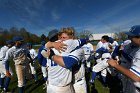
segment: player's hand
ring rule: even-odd
[[[9,71],[6,71],[6,76],[8,77],[12,76],[11,75]]]
[[[53,44],[52,44],[54,48],[60,52],[61,51],[65,51],[66,49],[66,47],[67,45],[60,41],[58,42],[53,42]]]
[[[107,61],[110,66],[114,67],[118,65],[119,64],[118,61],[111,59],[110,59]]]
[[[55,54],[53,50],[51,48],[50,51],[48,53],[49,56],[47,57],[50,59],[52,59],[52,56],[56,55]]]

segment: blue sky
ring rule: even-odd
[[[48,31],[52,30],[53,29],[59,29],[63,27],[73,27],[78,31],[88,30],[92,32],[93,33],[105,33],[110,32],[127,31],[131,26],[140,24],[140,0],[0,0],[0,27],[5,28],[9,28],[14,26],[19,28],[23,27],[25,28],[32,33],[38,35],[44,34],[47,35]]]

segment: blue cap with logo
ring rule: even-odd
[[[32,43],[27,43],[28,48],[29,47],[32,46]]]
[[[136,26],[132,26],[130,30],[129,31],[129,32],[124,33],[127,34],[129,36],[140,36],[140,25],[134,25]]]
[[[14,43],[13,40],[8,40],[7,39],[6,44],[10,45],[8,44],[13,44]]]
[[[45,41],[41,41],[41,45],[45,46],[44,45],[47,43]]]
[[[49,40],[53,38],[54,36],[58,35],[58,33],[59,31],[55,29],[51,31],[48,33],[48,36]]]
[[[15,36],[14,38],[13,36],[13,41],[15,42],[20,41],[24,41],[23,37],[19,36]]]
[[[109,43],[113,43],[114,41],[115,40],[111,37],[109,37]]]

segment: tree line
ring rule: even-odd
[[[4,45],[6,40],[10,40],[11,39],[15,36],[22,36],[23,37],[25,42],[32,42],[34,44],[40,44],[40,42],[44,40],[45,41],[47,41],[48,40],[46,36],[43,34],[40,36],[38,36],[29,32],[24,28],[21,28],[19,29],[15,27],[12,27],[9,29],[0,28],[0,46]]]

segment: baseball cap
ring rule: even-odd
[[[48,34],[48,37],[50,41],[54,36],[58,35],[58,30],[54,29],[55,30],[51,30]]]
[[[19,41],[24,41],[23,37],[19,36],[15,36],[14,38],[13,36],[13,40],[14,42]]]
[[[44,46],[46,42],[45,41],[41,41],[41,45],[43,45]]]
[[[32,43],[27,43],[28,48],[29,47],[32,46]]]
[[[13,40],[8,40],[7,39],[6,44],[10,45],[8,44],[13,44],[14,43]]]
[[[111,37],[109,37],[109,43],[113,43],[114,41],[115,40]]]
[[[130,30],[129,31],[129,32],[124,33],[127,34],[129,36],[140,36],[140,25],[134,25],[136,26],[132,26]]]

